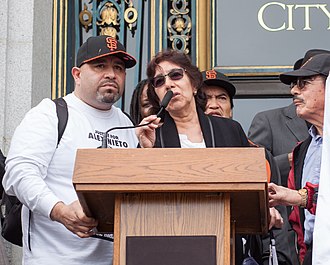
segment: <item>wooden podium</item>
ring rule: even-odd
[[[164,236],[215,236],[216,240],[216,264],[232,264],[234,259],[233,252],[234,233],[253,234],[267,233],[269,220],[266,164],[264,148],[252,148],[216,148],[194,149],[177,148],[157,149],[79,149],[77,153],[74,171],[73,183],[85,212],[99,220],[98,232],[114,232],[114,265],[126,265],[126,241],[127,237]]]

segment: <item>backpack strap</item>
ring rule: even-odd
[[[59,144],[65,130],[67,124],[68,118],[68,110],[66,101],[62,98],[58,98],[53,100],[56,106],[56,111],[58,119],[58,140],[57,145]]]
[[[58,146],[65,130],[67,124],[68,118],[68,110],[66,101],[62,98],[58,98],[53,100],[55,104],[56,108],[56,111],[58,119],[58,137],[57,146]],[[30,245],[31,238],[30,234],[31,224],[32,212],[33,211],[29,210],[29,217],[28,236],[28,245],[30,252],[31,250],[31,243]]]
[[[56,108],[56,111],[58,119],[58,137],[57,146],[58,146],[65,130],[67,124],[68,118],[68,109],[66,101],[62,98],[58,98],[53,100],[55,104]],[[28,245],[30,252],[31,250],[31,242],[30,244],[31,238],[31,224],[32,212],[33,211],[29,210],[29,217],[28,236]]]
[[[3,177],[5,173],[5,161],[6,157],[3,154],[1,150],[0,151],[0,181],[1,179],[0,188],[0,196],[1,198],[4,190],[2,184],[1,185]]]

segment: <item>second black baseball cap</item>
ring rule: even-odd
[[[217,86],[221,87],[225,89],[229,95],[231,99],[235,96],[236,90],[235,86],[230,82],[229,78],[222,73],[213,69],[211,70],[204,71],[202,72],[203,80],[204,84],[208,86]]]
[[[284,73],[279,76],[280,80],[285,84],[290,85],[292,82],[297,80],[297,78],[302,77],[309,77],[315,75],[322,75],[327,77],[329,75],[330,67],[330,54],[322,53],[324,54],[318,54],[309,58],[300,68],[294,71]]]

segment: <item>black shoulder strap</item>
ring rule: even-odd
[[[2,180],[5,173],[5,161],[6,157],[3,154],[1,150],[0,151],[0,182],[1,180],[0,187],[0,198],[2,198],[3,191]]]
[[[65,130],[67,124],[68,118],[68,110],[66,101],[62,98],[58,98],[53,100],[56,106],[56,111],[58,119],[58,140],[57,145],[59,144]],[[29,214],[28,241],[28,245],[30,252],[31,250],[31,242],[30,244],[31,239],[30,235],[32,212],[33,211],[29,210]]]
[[[56,106],[56,110],[58,119],[58,143],[56,144],[59,144],[66,127],[68,119],[68,110],[66,101],[62,98],[58,98],[53,100]]]

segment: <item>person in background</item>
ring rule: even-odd
[[[204,87],[203,85],[202,90],[205,94],[207,102],[205,109],[205,113],[208,114],[221,117],[232,118],[233,114],[232,110],[234,106],[233,101],[233,97],[235,96],[236,90],[235,86],[229,81],[229,78],[220,72],[212,69],[202,72]]]
[[[292,160],[292,151],[298,142],[305,140],[308,136],[308,122],[297,116],[296,107],[293,103],[288,106],[280,108],[264,111],[256,114],[250,126],[248,134],[249,139],[258,144],[265,147],[273,156],[279,168],[281,177],[281,185],[287,187],[287,182]],[[289,239],[287,247],[293,258],[298,260],[298,256],[295,245],[296,236],[290,224],[288,227],[284,226],[283,229],[288,228],[286,233]],[[295,70],[299,69],[309,58],[317,54],[329,52],[329,51],[317,49],[311,49],[306,52],[304,57],[296,61],[293,68]],[[291,211],[290,207],[287,208],[288,216]]]
[[[292,160],[292,150],[298,143],[304,140],[309,136],[308,131],[308,125],[305,120],[297,116],[295,106],[293,103],[288,106],[280,108],[264,111],[256,114],[250,126],[248,134],[249,139],[256,143],[265,147],[273,155],[280,170],[281,176],[281,182],[283,186],[287,186],[288,175],[289,173]],[[318,49],[311,49],[306,52],[304,58],[298,60],[294,65],[294,70],[298,69],[311,57],[317,54],[330,53],[330,51]]]
[[[213,69],[202,71],[203,79],[203,85],[202,90],[205,94],[207,102],[206,104],[205,113],[211,115],[221,117],[232,118],[234,105],[233,101],[236,91],[235,86],[230,82],[229,78],[220,72]],[[295,250],[291,250],[288,248],[290,245],[287,231],[290,226],[287,216],[288,216],[286,207],[282,206],[276,206],[276,212],[274,208],[270,209],[272,218],[283,218],[283,225],[281,229],[276,229],[271,232],[275,238],[277,253],[279,264],[297,264],[298,262],[297,256]],[[249,236],[245,248],[250,250],[259,263],[268,263],[269,248],[270,234],[259,236]],[[265,156],[269,164],[271,176],[270,181],[276,184],[281,185],[280,173],[275,160],[270,152],[265,148]],[[260,147],[254,143],[249,139],[250,146],[255,147]],[[280,217],[276,217],[275,215],[280,215]]]
[[[109,241],[93,237],[98,221],[91,217],[86,216],[78,200],[72,181],[73,171],[77,148],[96,148],[100,146],[105,132],[109,127],[124,126],[132,126],[130,119],[118,108],[113,105],[123,95],[125,84],[126,68],[131,68],[136,64],[136,60],[126,52],[124,46],[118,41],[112,37],[103,35],[89,38],[78,50],[76,66],[72,68],[72,74],[75,83],[74,92],[64,97],[68,107],[68,121],[62,139],[57,146],[58,121],[54,102],[49,99],[42,100],[40,104],[29,111],[15,131],[6,162],[6,171],[3,181],[3,185],[6,193],[16,196],[24,205],[22,209],[23,244],[23,264],[27,265],[34,264],[65,264],[70,265],[93,264],[112,264],[113,244]],[[107,137],[121,143],[121,148],[135,148],[138,142],[133,130],[115,130]],[[109,141],[109,147],[118,148]]]
[[[148,85],[148,81],[149,80],[145,79],[138,83],[134,91],[133,92],[130,104],[130,115],[134,123],[135,124],[139,124],[141,120],[145,117],[149,116],[151,114],[150,112],[151,106],[149,102],[147,94]]]
[[[269,183],[269,194],[270,206],[274,206],[279,204],[284,205],[293,206],[293,210],[290,216],[290,221],[297,235],[297,245],[301,262],[305,265],[312,264],[312,258],[313,236],[316,206],[320,173],[322,149],[325,94],[325,83],[330,71],[330,54],[323,53],[311,57],[302,64],[301,68],[294,71],[281,74],[280,79],[282,82],[291,86],[291,92],[296,109],[297,115],[311,124],[309,131],[310,136],[294,148],[292,166],[289,174],[288,183],[288,188]]]

